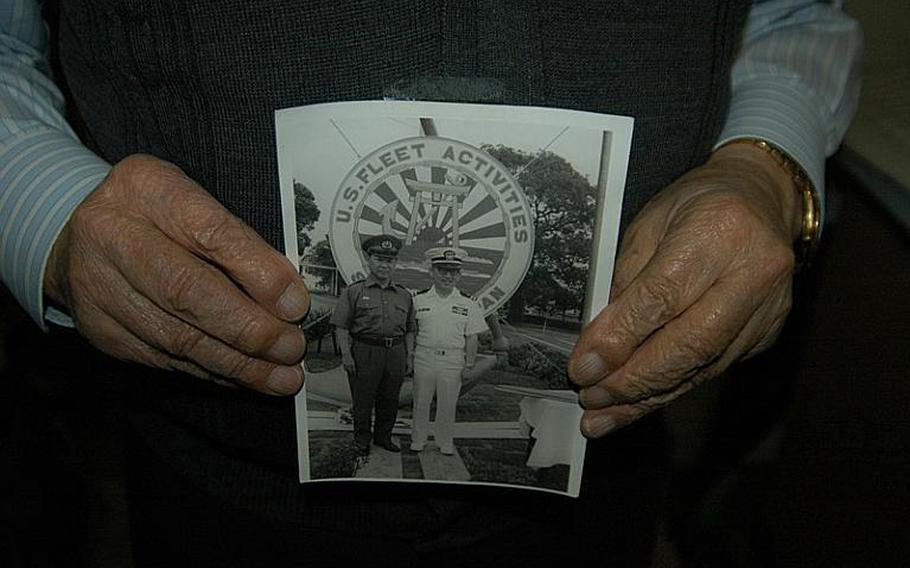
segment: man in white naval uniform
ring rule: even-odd
[[[414,298],[414,307],[417,323],[417,334],[414,365],[414,398],[412,439],[411,450],[423,451],[428,437],[430,407],[435,394],[437,401],[435,423],[435,440],[443,454],[450,455],[455,453],[453,435],[456,406],[462,383],[462,374],[472,368],[477,360],[478,334],[487,329],[481,308],[474,300],[456,288],[466,254],[461,248],[441,247],[428,250],[425,254],[430,262],[434,284],[431,288],[418,293]]]

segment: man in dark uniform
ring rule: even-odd
[[[391,280],[401,241],[391,235],[378,235],[365,240],[361,246],[366,255],[370,274],[367,278],[350,284],[341,295],[332,317],[332,322],[336,327],[343,364],[347,372],[353,401],[354,440],[361,455],[369,455],[370,442],[389,451],[399,452],[400,448],[392,439],[392,431],[396,418],[403,377],[411,372],[415,329],[412,297],[409,291]],[[371,416],[375,408],[375,423],[371,429]]]

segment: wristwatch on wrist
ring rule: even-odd
[[[747,137],[732,140],[723,146],[740,143],[749,144],[758,148],[765,152],[770,156],[788,173],[799,196],[802,209],[800,233],[795,243],[796,263],[797,269],[805,268],[810,262],[817,248],[820,239],[821,205],[819,193],[801,165],[788,154],[777,146],[761,138]]]

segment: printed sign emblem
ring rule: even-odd
[[[520,285],[530,265],[534,243],[534,227],[529,205],[522,189],[512,175],[501,163],[481,149],[459,141],[432,136],[401,139],[378,149],[361,159],[342,181],[332,205],[329,239],[338,269],[347,283],[364,278],[368,272],[361,244],[366,239],[379,234],[394,235],[402,240],[394,281],[413,290],[428,288],[432,282],[424,257],[426,250],[437,247],[459,247],[467,252],[458,286],[460,290],[474,297],[488,314],[506,302]]]

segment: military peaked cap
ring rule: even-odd
[[[375,254],[385,256],[396,257],[402,246],[401,240],[391,235],[382,234],[371,237],[362,242],[362,250],[369,255]]]
[[[467,253],[463,249],[455,247],[438,247],[427,250],[425,253],[426,258],[430,261],[433,266],[461,267],[467,257]]]

